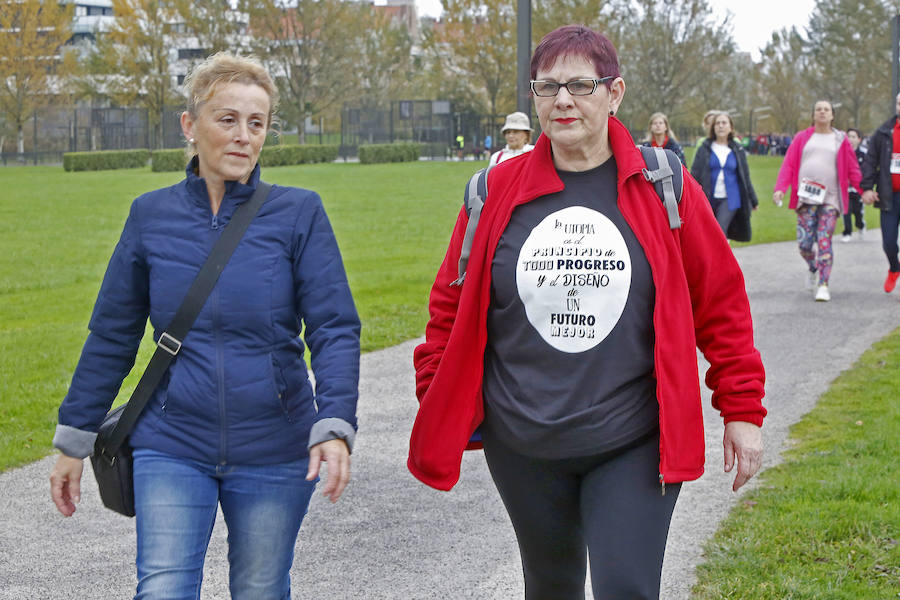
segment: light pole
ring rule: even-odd
[[[529,116],[529,122],[531,113],[530,88],[531,20],[531,0],[518,0],[517,5],[517,110],[522,112]]]
[[[763,106],[759,107],[751,108],[749,112],[749,127],[748,134],[752,134],[753,130],[753,122],[754,112],[761,112],[771,110],[771,106]],[[770,115],[765,115],[762,117],[757,117],[757,122],[762,118],[768,117]]]

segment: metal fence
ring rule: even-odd
[[[414,142],[422,145],[422,156],[437,160],[465,157],[483,157],[488,150],[484,144],[486,136],[491,135],[496,147],[499,129],[503,121],[502,117],[490,116],[467,112],[455,112],[452,102],[441,100],[401,100],[379,107],[362,101],[344,103],[341,114],[341,132],[340,153],[342,157],[356,156],[360,145],[367,144],[402,142]]]
[[[179,120],[182,108],[168,108],[164,110],[158,127],[151,126],[146,109],[109,107],[100,108],[86,107],[46,107],[37,110],[24,127],[24,155],[17,152],[16,132],[7,130],[0,152],[0,165],[61,163],[63,152],[133,149],[138,148],[158,148],[157,139],[161,138],[163,148],[176,148],[184,146]]]
[[[69,107],[39,108],[24,128],[24,154],[17,153],[16,133],[6,128],[0,148],[0,165],[33,164],[60,164],[64,152],[132,149],[137,148],[178,148],[184,145],[179,120],[183,107],[168,107],[161,116],[158,128],[151,125],[146,109],[111,107]],[[343,158],[356,157],[360,144],[389,143],[397,141],[415,142],[422,145],[422,156],[438,160],[466,158],[483,158],[493,149],[484,147],[486,136],[492,137],[494,150],[504,145],[499,131],[504,119],[502,115],[494,116],[468,112],[455,112],[452,102],[441,100],[414,100],[392,101],[387,106],[376,107],[364,99],[355,103],[345,103],[341,112],[340,141],[340,154]],[[307,134],[307,142],[317,143],[321,136]]]

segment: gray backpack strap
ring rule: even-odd
[[[487,176],[493,164],[474,173],[467,184],[463,202],[468,219],[458,263],[458,278],[452,282],[450,286],[459,286],[463,284],[465,277],[468,260],[471,252],[472,244],[484,203],[487,197]]]
[[[671,229],[678,229],[681,225],[681,220],[678,210],[683,191],[683,177],[682,164],[675,153],[658,147],[650,147],[640,146],[646,167],[642,171],[646,180],[654,184],[657,193],[665,207]]]

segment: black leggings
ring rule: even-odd
[[[681,484],[666,484],[664,496],[658,479],[659,436],[655,433],[624,449],[600,455],[557,460],[538,459],[519,454],[508,448],[490,430],[483,433],[484,450],[489,469],[514,526],[520,550],[525,580],[525,599],[530,600],[584,600],[587,552],[590,556],[592,586],[595,599],[658,599],[662,565],[670,520]]]

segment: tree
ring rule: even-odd
[[[579,24],[587,26],[605,35],[617,46],[620,39],[625,18],[629,8],[629,0],[532,0],[532,48],[534,48],[547,33],[561,26],[569,24]]]
[[[234,10],[228,0],[173,0],[172,4],[184,27],[184,33],[195,38],[197,46],[209,55],[222,51],[241,51],[245,45],[243,35],[246,29],[246,13]]]
[[[850,113],[850,125],[871,130],[881,121],[884,99],[890,95],[891,34],[889,26],[890,16],[887,4],[882,0],[818,0],[807,27],[808,51],[817,74],[811,81],[813,88],[820,97],[842,105]],[[872,107],[878,112],[874,120],[870,117]]]
[[[38,0],[0,0],[0,112],[16,132],[18,154],[24,154],[24,124],[31,118],[38,107],[45,104],[61,91],[61,79],[71,67],[70,62],[60,55],[60,49],[70,36],[70,26],[72,19],[72,7]]]
[[[719,22],[714,20],[707,0],[634,0],[630,21],[624,26],[619,55],[623,76],[628,87],[625,101],[620,111],[622,119],[633,125],[639,124],[643,128],[649,115],[657,111],[665,112],[673,124],[689,122],[692,127],[696,119],[698,90],[705,86],[716,86],[715,77],[710,75],[734,55],[734,45],[730,28],[730,16]]]
[[[760,82],[763,93],[763,101],[772,108],[772,115],[780,132],[793,133],[798,127],[800,115],[808,108],[811,114],[812,96],[806,77],[809,70],[805,41],[794,25],[790,29],[784,28],[773,33],[770,41],[763,49],[761,55]]]
[[[453,87],[463,80],[473,105],[481,104],[491,115],[509,112],[516,106],[516,25],[515,0],[442,0],[444,10],[441,23],[432,30],[424,34],[423,46],[435,70]]]
[[[305,141],[305,119],[327,109],[335,103],[358,94],[359,77],[356,68],[361,50],[360,45],[368,7],[360,3],[337,0],[244,0],[241,9],[249,14],[253,49],[269,66],[280,92],[282,120],[298,125],[300,144]]]
[[[363,29],[361,41],[361,49],[356,70],[361,76],[360,91],[376,105],[384,106],[391,100],[409,98],[414,71],[412,51],[413,41],[409,29],[402,23],[396,21],[385,11],[369,5],[369,12],[366,16],[366,25]]]
[[[115,103],[121,106],[144,107],[148,112],[148,119],[153,135],[151,146],[161,149],[163,142],[161,126],[165,107],[179,100],[175,93],[175,83],[169,67],[174,57],[170,57],[175,36],[172,25],[178,22],[177,15],[165,0],[112,0],[113,10],[117,18],[109,30],[97,33],[97,45],[91,60],[91,70],[94,74],[95,94],[106,95]]]

